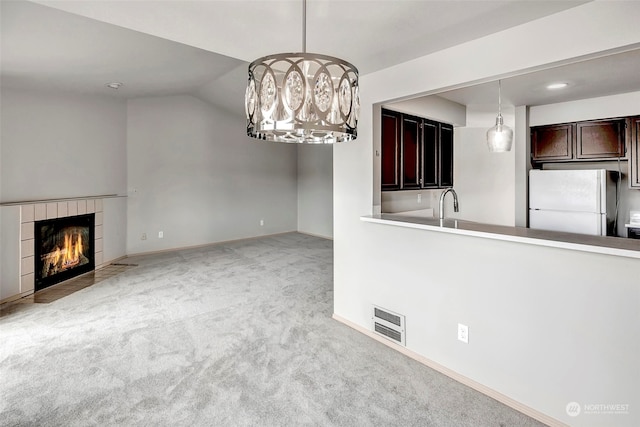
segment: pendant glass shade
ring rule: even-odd
[[[274,54],[260,58],[249,65],[245,105],[247,120],[247,134],[252,137],[271,141],[297,143],[330,143],[350,141],[356,139],[359,107],[358,71],[352,64],[330,56],[305,53]]]
[[[498,115],[496,119],[496,125],[487,131],[487,143],[490,152],[506,152],[511,150],[513,139],[513,129],[506,125],[504,125],[504,121],[501,112],[501,81],[499,81],[499,94]]]
[[[490,152],[506,152],[511,150],[513,139],[513,130],[508,126],[503,124],[503,118],[500,113],[496,119],[496,125],[487,131],[487,143]]]

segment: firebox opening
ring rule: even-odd
[[[35,291],[39,290],[95,269],[94,246],[94,234],[95,214],[84,215],[39,221],[35,222]]]

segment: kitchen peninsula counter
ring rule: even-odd
[[[496,225],[475,222],[448,218],[443,220],[431,218],[407,216],[394,214],[380,214],[368,216],[361,216],[361,220],[366,222],[455,234],[471,236],[482,238],[523,243],[535,245],[620,256],[640,259],[640,240],[605,236],[596,236],[571,233],[538,230],[521,227]]]

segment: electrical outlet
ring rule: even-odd
[[[467,325],[459,324],[458,325],[458,340],[468,344],[469,334],[469,330]]]
[[[145,240],[147,239],[147,235],[146,233],[142,233],[141,238],[141,240]]]
[[[158,238],[163,238],[163,231],[159,231],[158,234]]]
[[[259,221],[260,226],[264,226],[264,220],[262,219],[260,219],[260,223]]]
[[[422,199],[422,195],[420,194],[418,194],[417,197],[417,203],[421,203]]]

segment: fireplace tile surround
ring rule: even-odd
[[[102,267],[103,261],[103,200],[99,198],[87,198],[83,199],[64,200],[52,202],[28,203],[19,204],[20,212],[20,296],[24,296],[34,292],[35,278],[35,249],[34,245],[35,241],[34,230],[36,221],[47,219],[64,218],[91,213],[95,213],[95,232],[94,237],[95,259],[95,269]]]

